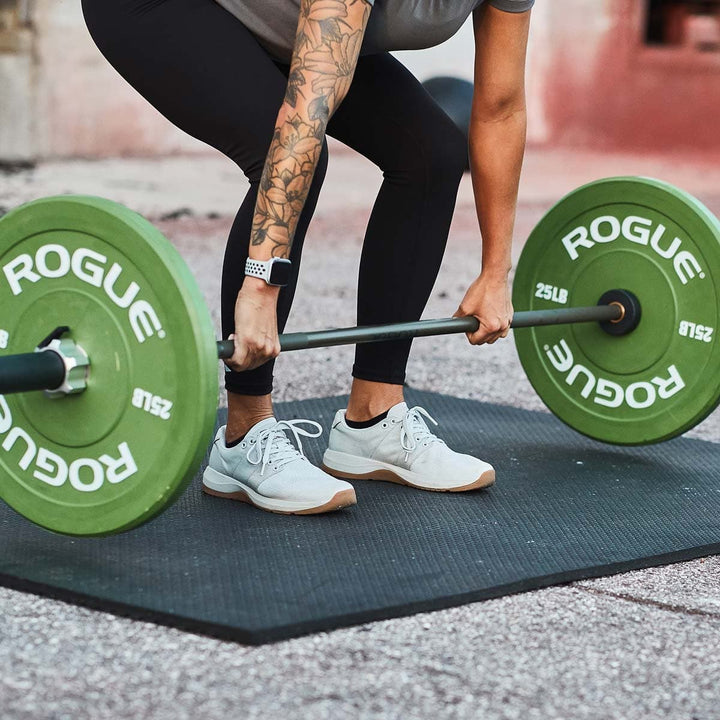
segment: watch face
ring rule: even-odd
[[[290,274],[292,265],[291,261],[284,259],[275,259],[271,266],[270,276],[269,280],[270,284],[282,286],[288,285],[290,280]]]

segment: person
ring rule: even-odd
[[[320,192],[328,160],[326,134],[337,139],[377,164],[384,178],[367,225],[358,278],[357,321],[361,325],[419,320],[428,299],[442,260],[460,179],[468,161],[468,147],[462,134],[417,80],[389,51],[433,46],[452,36],[472,14],[475,40],[474,87],[469,156],[482,241],[482,266],[455,313],[479,318],[479,331],[468,335],[471,344],[491,343],[507,335],[513,313],[508,282],[511,243],[526,130],[524,75],[532,0],[455,0],[445,3],[374,0],[82,0],[87,29],[103,55],[128,82],[173,124],[234,160],[251,184],[230,231],[224,260],[221,297],[223,335],[234,339],[235,353],[227,363],[228,423],[217,432],[202,483],[206,493],[247,501],[268,511],[299,514],[331,511],[357,502],[351,479],[388,480],[433,491],[464,491],[487,486],[496,479],[491,464],[452,450],[430,430],[428,411],[404,404],[403,387],[411,340],[357,345],[348,407],[335,415],[321,469],[312,465],[303,454],[301,437],[320,437],[321,425],[309,420],[276,420],[272,406],[273,363],[295,291],[303,241]]]

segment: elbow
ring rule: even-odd
[[[497,93],[489,96],[474,97],[472,111],[472,122],[487,123],[496,123],[520,116],[526,116],[526,105],[524,92]]]
[[[324,129],[346,96],[348,89],[347,87],[337,87],[327,94],[319,94],[310,101],[307,106],[307,111],[309,119],[314,122],[319,123]]]

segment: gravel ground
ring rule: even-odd
[[[573,584],[255,648],[249,648],[108,615],[0,588],[0,716],[15,719],[242,717],[251,718],[653,718],[708,720],[720,717],[720,559],[712,558]],[[244,182],[229,161],[212,156],[151,161],[55,162],[0,178],[0,209],[58,191],[112,196],[154,219],[189,262],[218,322],[219,267],[230,218],[244,191]],[[288,330],[353,325],[355,296],[348,278],[356,273],[362,232],[380,176],[367,162],[334,146],[331,170],[307,243],[300,286]],[[528,154],[518,220],[516,256],[527,233],[546,209],[565,192],[596,176],[642,174],[661,177],[689,189],[720,214],[720,168],[706,159],[633,157],[530,150]],[[511,341],[479,349],[468,346],[462,337],[417,340],[410,365],[409,380],[416,387],[531,409],[543,409],[523,374]],[[280,357],[277,365],[276,400],[346,393],[353,350],[335,347]],[[463,182],[446,260],[425,316],[451,316],[480,260],[469,181]],[[715,412],[690,435],[720,443],[720,413]]]

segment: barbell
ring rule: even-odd
[[[36,524],[62,534],[102,536],[128,530],[158,515],[182,494],[202,461],[216,421],[218,359],[232,356],[232,342],[215,340],[213,323],[192,275],[174,247],[147,220],[115,202],[87,196],[61,196],[29,202],[0,218],[0,493],[4,501]],[[707,208],[682,191],[659,181],[642,178],[611,178],[584,186],[554,205],[529,236],[518,264],[513,291],[514,306],[526,308],[513,318],[517,349],[528,378],[548,407],[569,426],[597,440],[626,445],[658,442],[685,432],[706,417],[720,402],[720,349],[716,334],[720,309],[717,278],[720,268],[720,224]],[[445,319],[281,335],[281,351],[476,331],[476,318]]]

